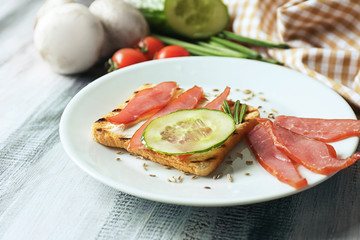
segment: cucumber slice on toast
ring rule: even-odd
[[[235,130],[236,127],[233,118],[227,114],[219,110],[201,109],[193,109],[189,110],[180,110],[154,120],[148,124],[143,133],[143,142],[149,149],[169,155],[181,155],[205,152],[222,144],[230,137]]]

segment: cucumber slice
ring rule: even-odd
[[[169,24],[173,29],[173,30],[179,34],[193,39],[206,38],[214,35],[220,32],[226,28],[229,22],[229,17],[227,7],[219,0],[167,0],[165,3],[165,15]]]
[[[152,32],[172,36],[172,35],[184,37],[191,39],[198,39],[207,38],[224,31],[230,22],[230,17],[226,5],[220,0],[125,0],[134,6],[143,14],[150,26]]]
[[[233,118],[227,114],[219,110],[201,109],[193,109],[189,110],[180,110],[169,114],[159,118],[155,119],[148,124],[143,133],[143,142],[149,149],[169,155],[181,155],[205,152],[222,144],[230,137],[235,130],[236,127]]]

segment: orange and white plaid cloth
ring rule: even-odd
[[[283,62],[286,66],[306,74],[322,82],[336,91],[346,99],[360,108],[360,1],[348,0],[223,0],[226,5],[233,20],[232,29],[236,34],[258,39],[286,43],[291,46],[291,49],[264,49],[264,54],[271,58]]]

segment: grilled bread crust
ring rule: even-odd
[[[93,123],[91,131],[92,131],[92,135],[95,141],[106,146],[126,149],[130,152],[141,156],[152,161],[168,166],[173,167],[179,170],[201,176],[207,176],[217,168],[230,150],[243,138],[245,134],[251,130],[258,122],[254,119],[260,116],[259,111],[255,108],[248,105],[247,106],[244,118],[242,124],[237,124],[236,129],[233,133],[222,145],[205,152],[192,154],[184,159],[180,159],[176,156],[163,154],[149,149],[140,149],[128,150],[127,147],[130,141],[130,138],[112,131],[113,125],[106,120],[106,118],[115,115],[124,108],[132,97],[140,90],[154,86],[150,84],[145,84],[135,91],[131,97],[111,112],[107,114]],[[178,93],[182,92],[182,89],[177,89]],[[230,106],[233,104],[230,101]]]

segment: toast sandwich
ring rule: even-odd
[[[236,125],[236,129],[228,139],[221,145],[205,152],[191,154],[185,158],[180,158],[175,155],[169,155],[157,152],[150,149],[127,149],[131,138],[135,131],[141,126],[142,121],[124,129],[120,126],[109,122],[107,118],[115,115],[127,106],[127,104],[138,91],[154,86],[151,84],[144,84],[134,92],[130,98],[113,110],[94,122],[91,129],[93,138],[96,142],[106,146],[125,149],[131,153],[161,164],[175,168],[184,172],[190,173],[201,176],[207,176],[217,168],[223,160],[228,152],[257,124],[256,118],[260,116],[259,111],[254,107],[247,105],[244,117],[242,123]],[[179,95],[183,90],[179,88],[176,91],[175,95]],[[232,110],[233,108],[234,102],[228,100],[228,102]]]

